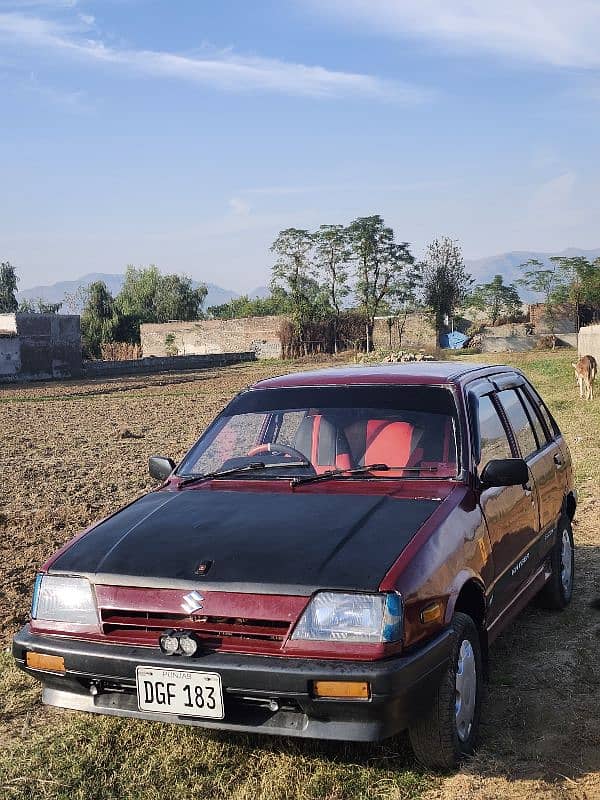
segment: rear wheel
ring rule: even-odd
[[[574,583],[574,549],[571,523],[567,517],[562,516],[557,526],[556,540],[550,556],[551,564],[551,576],[539,594],[537,599],[540,606],[551,610],[563,610],[571,601]]]
[[[452,651],[447,670],[440,683],[431,706],[409,729],[410,740],[417,759],[426,767],[438,770],[449,770],[455,768],[465,756],[472,754],[477,738],[480,720],[482,683],[483,676],[481,649],[478,630],[470,616],[457,612],[450,623],[454,633]]]

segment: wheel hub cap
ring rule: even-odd
[[[561,579],[564,590],[568,593],[570,590],[572,578],[572,550],[571,543],[568,531],[564,530],[562,534],[561,565]]]
[[[475,656],[471,643],[466,639],[462,641],[458,656],[455,687],[455,712],[457,733],[461,741],[466,741],[471,733],[475,709],[477,686],[477,680]]]

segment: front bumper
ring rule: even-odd
[[[445,631],[415,651],[402,656],[375,662],[290,658],[213,653],[191,658],[166,656],[156,649],[89,642],[70,638],[33,634],[27,624],[13,639],[13,654],[19,667],[43,682],[43,702],[50,705],[90,712],[235,731],[351,741],[378,741],[406,729],[430,704],[450,657],[451,631]],[[216,672],[221,675],[224,696],[225,718],[218,721],[167,714],[143,712],[138,709],[135,682],[135,670],[138,665]],[[369,681],[372,695],[369,700],[332,700],[316,698],[310,693],[313,680],[338,680]],[[67,672],[63,675],[28,668],[25,663],[25,651],[63,656]],[[98,694],[89,692],[93,685]]]

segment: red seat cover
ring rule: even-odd
[[[392,422],[386,420],[368,420],[366,434],[366,444],[364,464],[384,463],[392,467],[404,467],[409,465],[414,427],[410,423],[398,421]]]

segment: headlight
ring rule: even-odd
[[[91,625],[98,625],[98,620],[95,602],[90,583],[86,578],[56,576],[43,574],[36,577],[33,596],[31,615],[33,619]]]
[[[299,621],[292,635],[292,639],[330,641],[356,643],[382,643],[399,641],[402,637],[402,601],[400,595],[393,593],[363,594],[348,594],[336,592],[320,592],[313,597]]]

